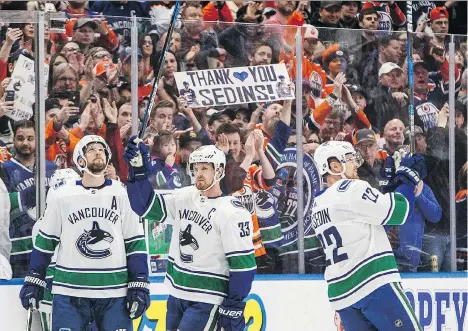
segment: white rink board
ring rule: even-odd
[[[314,331],[337,331],[334,321],[334,312],[330,309],[327,299],[326,284],[321,276],[307,275],[302,276],[292,275],[276,275],[272,276],[259,276],[254,283],[246,310],[246,316],[250,321],[247,331]],[[433,274],[403,275],[403,285],[411,301],[415,301],[416,314],[422,323],[425,331],[461,331],[468,330],[468,281],[466,273],[456,274],[440,274]],[[25,330],[26,312],[22,307],[18,298],[22,280],[14,280],[10,282],[0,282],[0,310],[1,330]],[[165,302],[168,294],[161,277],[153,277],[151,286],[152,304],[145,317],[135,321],[135,331],[165,331]],[[444,277],[435,279],[435,275]]]

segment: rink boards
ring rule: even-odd
[[[310,275],[271,275],[257,277],[247,302],[245,314],[248,321],[248,331],[297,331],[301,330],[334,331],[340,330],[335,324],[335,316],[334,311],[330,309],[327,298],[327,288],[322,276]],[[425,273],[403,275],[403,285],[421,323],[424,330],[443,331],[459,331],[468,330],[467,312],[468,298],[468,284],[467,273]],[[9,330],[25,330],[26,312],[22,307],[18,298],[22,280],[17,279],[7,282],[0,281],[0,295],[1,329],[7,325]],[[144,317],[135,321],[135,331],[165,331],[165,318],[167,293],[162,277],[152,277],[151,291],[152,297],[151,306]]]

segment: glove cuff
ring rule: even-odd
[[[409,176],[415,180],[417,182],[419,182],[421,180],[419,175],[418,172],[413,169],[410,168],[405,166],[399,166],[396,171],[396,175],[400,175]]]
[[[144,281],[132,281],[128,283],[128,289],[136,288],[139,289],[145,289],[149,290],[149,283]]]
[[[227,307],[233,308],[244,309],[246,304],[244,301],[241,301],[229,299],[224,299],[222,306]]]
[[[43,280],[42,280],[39,278],[31,276],[26,276],[24,280],[24,283],[28,283],[32,284],[45,288],[46,286],[46,282]]]

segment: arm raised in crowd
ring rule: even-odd
[[[270,187],[274,185],[276,176],[275,171],[273,167],[265,153],[264,144],[264,137],[262,131],[257,129],[253,131],[255,149],[262,168],[262,176],[264,181],[266,185]]]
[[[255,148],[255,138],[252,131],[248,136],[244,145],[244,149],[245,155],[244,159],[240,165],[240,167],[246,171],[247,174],[251,165],[254,159],[256,151]]]
[[[187,102],[184,97],[180,97],[178,98],[179,108],[181,111],[189,120],[193,129],[197,134],[201,131],[202,127],[200,123],[194,113],[192,108],[188,107]]]
[[[7,63],[13,44],[22,37],[23,33],[21,29],[17,28],[13,29],[9,28],[6,33],[6,38],[0,50],[0,61]]]
[[[219,1],[213,0],[206,4],[202,10],[203,14],[203,20],[206,22],[215,22],[219,21],[226,22],[234,22],[231,11],[225,1]]]
[[[371,128],[371,124],[366,115],[364,112],[364,109],[359,107],[353,99],[350,90],[345,86],[347,85],[343,85],[343,100],[347,105],[350,112],[351,112],[353,117],[355,121],[355,127],[357,130],[362,129],[367,129]]]
[[[333,92],[329,94],[330,95],[321,102],[317,107],[313,109],[310,116],[313,124],[318,128],[324,123],[326,118],[332,109],[335,102],[342,96],[343,86],[346,81],[345,73],[339,72],[335,78],[333,85],[334,85]]]

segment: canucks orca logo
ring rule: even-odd
[[[184,246],[189,246],[194,250],[198,250],[199,246],[197,241],[193,235],[191,233],[192,226],[193,225],[189,224],[184,231],[180,231],[179,233],[180,255],[181,261],[188,263],[194,262],[193,261],[193,255],[181,253]]]
[[[105,258],[111,255],[110,244],[114,239],[110,233],[101,229],[97,221],[94,221],[91,230],[89,231],[84,230],[83,234],[79,236],[76,243],[76,247],[80,253],[84,256],[88,258],[95,259]]]

